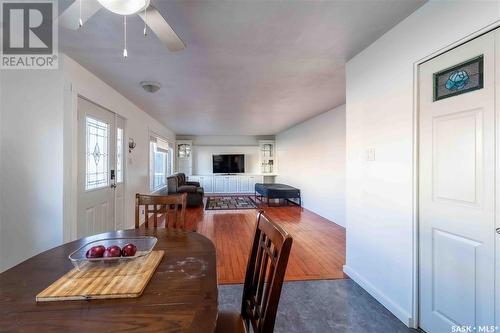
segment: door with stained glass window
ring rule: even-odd
[[[78,181],[77,236],[82,237],[113,230],[120,226],[116,221],[118,217],[123,222],[123,211],[124,149],[124,120],[113,113],[83,98],[78,98]]]
[[[419,203],[419,308],[420,328],[429,333],[454,332],[493,332],[498,324],[495,320],[495,304],[498,291],[495,287],[495,246],[496,194],[499,170],[495,160],[499,147],[495,132],[499,122],[495,118],[495,99],[498,92],[497,81],[499,36],[493,31],[434,58],[419,66]]]

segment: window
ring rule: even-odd
[[[173,174],[174,173],[173,166],[173,159],[174,153],[173,148],[169,147],[167,153],[167,175],[169,176]]]
[[[86,161],[85,184],[85,190],[89,190],[98,189],[109,185],[108,168],[108,152],[109,124],[100,121],[90,117],[86,117]]]
[[[121,128],[117,128],[116,147],[116,177],[117,183],[122,183],[123,181],[123,129]]]
[[[172,148],[170,148],[167,142],[159,137],[151,136],[150,141],[150,190],[155,191],[160,189],[166,186],[166,178],[173,173],[172,167],[173,163],[172,164],[173,153]]]

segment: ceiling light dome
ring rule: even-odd
[[[105,8],[114,13],[121,15],[130,15],[135,14],[143,10],[149,6],[150,0],[98,0],[99,3]]]
[[[161,88],[161,84],[159,82],[151,81],[143,81],[141,82],[140,83],[141,87],[147,92],[151,93],[155,93],[156,92]]]

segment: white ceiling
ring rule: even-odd
[[[61,29],[59,40],[61,49],[148,113],[178,134],[195,135],[259,135],[274,134],[313,116],[345,103],[345,62],[422,5],[426,0],[306,1],[265,1],[151,0],[187,45],[185,50],[174,53],[168,51],[152,33],[146,39],[142,34],[143,22],[137,15],[128,18],[128,59],[122,60],[123,36],[123,18],[102,9],[78,31]],[[163,86],[155,95],[144,92],[138,83],[144,80],[159,81]],[[61,0],[60,11],[64,10],[73,0]]]

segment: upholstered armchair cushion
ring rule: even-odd
[[[184,173],[177,173],[179,187],[180,186],[186,185],[186,177]]]
[[[178,177],[175,175],[167,177],[167,183],[168,193],[170,194],[174,194],[178,192]]]
[[[190,185],[198,187],[200,187],[200,183],[195,181],[189,181],[185,180],[187,179],[184,173],[177,173],[178,179],[178,185],[181,186],[186,185]]]
[[[188,185],[178,186],[177,191],[179,193],[195,193],[197,192],[197,188],[196,186]]]

